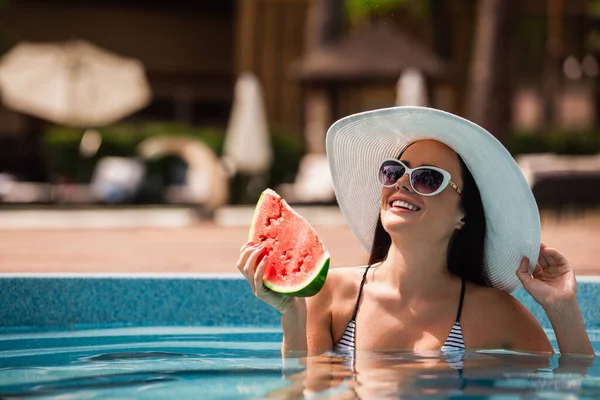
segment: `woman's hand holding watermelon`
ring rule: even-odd
[[[247,280],[255,296],[278,310],[283,314],[289,311],[299,300],[302,301],[303,299],[283,295],[272,291],[263,285],[263,277],[265,268],[267,264],[264,255],[265,247],[258,245],[244,245],[241,250],[241,254],[237,264],[237,267]]]
[[[317,333],[330,331],[329,324],[330,318],[329,307],[324,305],[324,301],[317,295],[324,286],[330,262],[330,255],[313,227],[300,215],[291,208],[284,199],[271,189],[266,189],[259,198],[249,230],[248,243],[241,248],[237,267],[247,280],[255,296],[281,312],[281,324],[283,332],[282,356],[307,354],[309,341],[312,348],[325,350],[332,347],[332,342],[314,344],[315,340],[323,336]]]
[[[247,244],[242,247],[240,257],[237,264],[237,267],[247,280],[255,296],[278,310],[282,313],[282,320],[281,320],[284,336],[282,347],[282,353],[284,356],[291,351],[307,351],[306,331],[307,306],[304,298],[288,296],[272,291],[263,285],[263,279],[265,268],[267,264],[266,257],[263,257],[265,250],[264,246]]]

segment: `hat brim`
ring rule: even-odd
[[[485,259],[484,272],[486,280],[493,287],[510,293],[522,285],[515,274],[523,257],[530,259],[530,274],[535,267],[539,254],[541,227],[538,208],[530,188],[521,171],[511,155],[495,137],[479,126],[465,119],[443,111],[422,107],[393,107],[348,116],[334,123],[327,132],[326,147],[336,197],[340,208],[351,230],[366,249],[370,251],[380,210],[381,186],[377,179],[376,169],[383,160],[397,157],[406,146],[418,140],[431,139],[444,143],[461,156],[474,178],[480,192],[486,219]]]

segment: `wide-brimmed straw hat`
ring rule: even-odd
[[[346,220],[355,235],[365,248],[370,251],[380,210],[382,187],[377,178],[377,169],[384,160],[397,157],[408,145],[418,140],[431,139],[444,143],[460,155],[474,178],[480,192],[486,219],[485,261],[484,270],[485,278],[491,287],[511,292],[520,287],[516,272],[524,255],[530,260],[530,273],[538,260],[541,235],[539,211],[531,190],[522,173],[511,155],[499,141],[483,128],[467,120],[447,112],[423,107],[394,107],[356,114],[338,120],[328,130],[326,142],[327,153],[337,201]]]

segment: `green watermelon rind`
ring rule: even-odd
[[[330,265],[330,255],[327,251],[323,254],[321,266],[315,268],[316,270],[313,279],[308,282],[305,286],[292,288],[286,287],[279,287],[276,285],[263,279],[263,283],[268,289],[281,294],[297,297],[311,297],[318,293],[324,285]],[[276,192],[271,189],[266,189],[261,194],[258,200],[252,216],[252,222],[249,231],[248,242],[254,237],[256,215],[261,207],[264,196],[271,195],[275,197],[281,198]],[[292,211],[297,214],[293,209]]]
[[[279,286],[265,280],[262,283],[269,289],[275,292],[289,296],[300,297],[310,297],[316,295],[321,290],[325,283],[330,263],[330,257],[327,251],[322,259],[323,261],[320,267],[316,267],[317,270],[312,278],[305,286],[292,288]]]

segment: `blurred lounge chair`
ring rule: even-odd
[[[92,193],[96,201],[104,203],[117,204],[131,202],[136,194],[141,184],[145,171],[145,166],[140,160],[132,158],[116,157],[105,157],[100,159],[94,171],[90,187]]]
[[[517,162],[530,186],[540,208],[547,208],[553,210],[559,218],[569,209],[576,214],[583,214],[586,210],[600,207],[600,155],[584,156],[562,156],[551,154],[533,154],[517,157]]]
[[[288,203],[313,204],[319,204],[323,203],[327,204],[335,202],[335,196],[328,161],[325,154],[310,153],[303,156],[301,160],[296,178],[294,183],[279,185],[276,190]]]
[[[169,156],[176,156],[182,163],[172,165],[173,169],[169,171],[172,178],[164,188],[163,197],[164,201],[170,204],[189,205],[201,206],[201,211],[210,214],[215,210],[228,202],[229,192],[227,180],[227,175],[223,166],[212,150],[202,141],[182,136],[165,136],[159,135],[147,139],[138,145],[137,152],[147,162]]]
[[[53,189],[52,185],[47,183],[31,182],[26,182],[20,181],[15,177],[9,174],[0,173],[0,201],[7,203],[47,203],[52,201]]]

